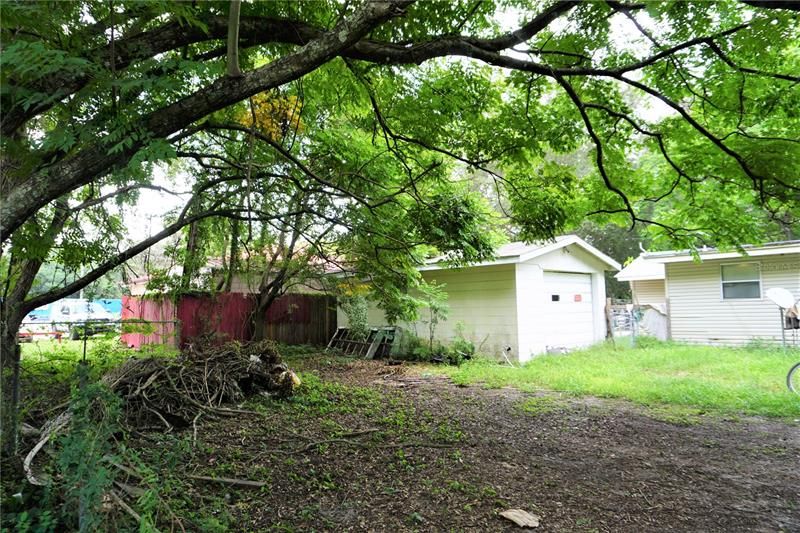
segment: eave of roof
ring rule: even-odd
[[[738,259],[750,257],[757,257],[800,253],[800,241],[795,240],[770,243],[761,246],[749,245],[742,246],[743,253],[739,251],[720,251],[716,249],[699,250],[698,255],[701,260],[732,259]],[[649,261],[661,263],[667,263],[690,262],[695,260],[695,256],[688,250],[680,251],[652,252],[645,254],[645,258]]]
[[[518,243],[510,243],[519,252],[503,254],[501,249],[500,254],[496,259],[468,265],[462,268],[522,263],[573,244],[578,246],[611,268],[608,270],[620,270],[621,266],[618,262],[600,251],[576,235],[566,235],[556,237],[555,241],[539,246],[518,246]],[[454,268],[440,258],[434,258],[427,264],[419,267],[419,271],[428,271],[450,269]]]

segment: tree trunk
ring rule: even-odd
[[[20,383],[19,379],[21,354],[18,342],[18,334],[22,323],[26,315],[35,308],[34,304],[27,300],[31,288],[49,250],[55,241],[55,237],[63,228],[70,213],[65,200],[59,200],[56,204],[55,212],[47,230],[38,238],[47,243],[47,251],[36,258],[19,261],[19,270],[11,290],[7,292],[0,308],[0,344],[0,369],[2,369],[2,407],[0,415],[2,422],[2,445],[4,453],[12,455],[16,452],[18,436]],[[9,260],[14,263],[14,256]]]
[[[227,76],[237,78],[243,76],[239,66],[238,44],[239,38],[239,30],[240,18],[241,0],[231,0],[229,6],[229,14],[227,44]]]
[[[0,335],[0,351],[2,362],[2,381],[3,387],[1,400],[2,406],[0,417],[2,421],[2,449],[6,456],[10,457],[16,455],[18,440],[20,384],[19,380],[20,366],[20,349],[17,339],[21,321],[17,312],[9,315],[4,315],[2,325],[2,335]]]
[[[263,341],[266,337],[266,315],[270,307],[279,296],[282,285],[283,273],[279,273],[278,277],[265,289],[258,294],[256,308],[252,316],[253,333],[251,339],[253,341]]]
[[[197,268],[198,235],[199,231],[198,222],[192,222],[189,228],[186,247],[186,254],[184,258],[183,269],[180,288],[184,291],[189,289],[194,278]]]
[[[239,259],[239,241],[240,221],[234,218],[231,222],[231,236],[230,253],[226,275],[224,291],[230,293],[234,276],[238,267]]]
[[[252,341],[263,341],[266,337],[266,314],[276,297],[271,297],[271,292],[266,294],[262,293],[258,295],[256,308],[253,314],[252,324],[253,326]]]

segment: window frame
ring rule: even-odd
[[[763,299],[763,283],[761,267],[761,263],[757,261],[742,261],[738,262],[733,262],[721,263],[719,268],[720,290],[720,298],[722,302],[737,301],[754,301]],[[758,276],[754,279],[731,281],[725,281],[723,277],[723,270],[725,266],[740,266],[742,265],[755,265]],[[758,282],[758,296],[752,297],[738,297],[734,298],[730,297],[726,298],[725,295],[724,288],[726,284],[732,284],[753,283]]]

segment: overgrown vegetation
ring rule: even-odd
[[[723,415],[758,415],[786,418],[800,418],[800,401],[785,388],[785,375],[798,356],[798,350],[784,352],[775,348],[733,348],[664,343],[648,339],[640,339],[638,348],[631,348],[624,340],[562,355],[541,355],[520,368],[509,367],[484,358],[473,359],[458,367],[431,367],[430,371],[446,373],[458,384],[479,384],[491,388],[511,386],[527,391],[546,389],[581,395],[626,399],[649,406],[673,405],[697,409],[696,414],[705,412]]]
[[[357,516],[374,513],[372,505],[410,495],[393,530],[437,528],[430,515],[456,513],[462,525],[479,519],[483,530],[499,529],[496,512],[521,503],[509,484],[507,450],[490,459],[497,470],[480,471],[495,443],[485,440],[484,427],[498,413],[490,410],[499,398],[445,386],[426,390],[423,402],[419,391],[376,387],[370,383],[388,371],[380,362],[357,361],[301,346],[289,351],[291,364],[302,368],[302,384],[287,401],[255,395],[236,407],[243,412],[235,417],[202,420],[197,429],[124,433],[114,422],[120,399],[95,383],[104,356],[108,366],[124,361],[132,352],[103,341],[94,341],[88,350],[89,374],[75,372],[80,343],[61,343],[61,360],[51,381],[36,390],[54,404],[70,398],[76,423],[59,441],[48,474],[69,482],[71,489],[63,492],[34,487],[4,474],[2,486],[3,527],[12,531],[40,532],[84,529],[88,531],[181,531],[275,530],[304,531],[341,528],[349,518],[345,495],[359,490],[369,498]],[[777,351],[706,349],[664,344],[645,342],[643,349],[600,347],[576,354],[549,357],[547,364],[519,369],[505,368],[481,359],[465,362],[460,368],[435,366],[461,383],[480,381],[531,389],[558,386],[534,383],[535,374],[554,383],[556,373],[576,382],[574,356],[586,375],[616,364],[626,364],[628,371],[683,375],[687,360],[699,359],[687,372],[711,379],[699,369],[714,359],[730,357],[731,374],[738,355],[746,372],[764,377],[770,365],[753,365],[754,359],[771,359],[772,368],[793,357]],[[537,437],[548,424],[567,425],[583,426],[593,409],[575,409],[573,395],[547,393],[510,400],[502,422],[521,429],[528,419]],[[678,425],[694,424],[711,409],[652,402],[654,417]],[[32,344],[23,358],[23,368],[40,368],[48,354],[38,354]],[[116,504],[111,491],[130,502],[137,519]],[[220,482],[220,478],[249,482],[250,486]],[[595,366],[586,362],[591,356],[599,359]],[[776,447],[772,453],[789,453]]]
[[[165,471],[163,460],[143,461],[140,452],[155,433],[178,433],[191,427],[191,444],[197,445],[198,422],[257,413],[227,407],[261,392],[283,399],[295,389],[297,377],[282,363],[276,345],[270,341],[242,345],[236,342],[219,345],[194,343],[176,358],[164,350],[140,353],[124,349],[117,339],[94,340],[83,358],[82,343],[44,343],[31,346],[22,360],[26,376],[26,393],[38,398],[24,402],[30,408],[24,412],[28,437],[23,447],[27,455],[21,465],[13,461],[5,462],[2,492],[3,526],[18,531],[118,531],[122,530],[157,531],[159,522],[183,528],[168,501],[176,462]],[[195,530],[209,530],[205,518],[190,527]],[[179,505],[188,509],[187,500]]]
[[[355,340],[365,340],[369,334],[368,309],[368,304],[365,295],[349,295],[341,298],[339,304],[348,319],[348,326]]]
[[[28,345],[22,367],[50,378],[46,381],[31,380],[25,390],[43,396],[37,412],[27,412],[26,420],[37,423],[58,404],[68,399],[70,420],[52,444],[53,454],[39,456],[34,467],[45,486],[36,488],[14,474],[14,465],[4,471],[2,493],[3,529],[26,532],[75,531],[152,531],[172,528],[196,531],[225,531],[236,525],[236,516],[248,505],[255,505],[259,492],[249,493],[243,487],[219,485],[204,479],[222,477],[255,479],[266,484],[260,491],[269,491],[273,481],[271,469],[265,467],[245,472],[241,469],[247,457],[233,452],[227,434],[221,444],[206,441],[208,432],[225,418],[204,417],[196,427],[135,431],[131,433],[123,422],[124,400],[97,379],[106,372],[117,375],[128,366],[132,352],[108,341],[90,341],[86,364],[82,363],[81,342],[43,343]],[[303,372],[302,383],[291,399],[284,401],[258,396],[239,406],[238,417],[253,418],[252,430],[266,440],[274,439],[271,457],[294,472],[289,482],[308,489],[328,491],[337,489],[330,472],[303,468],[299,462],[305,453],[336,453],[341,445],[348,449],[387,449],[389,468],[408,476],[424,468],[410,451],[425,446],[446,450],[464,438],[457,422],[435,421],[429,413],[419,413],[395,395],[387,396],[372,388],[346,385],[321,379],[314,372]],[[304,360],[313,350],[303,346],[289,351],[296,362]],[[343,424],[355,416],[364,426],[354,429]],[[341,364],[347,359],[331,356]],[[128,502],[128,508],[119,504],[120,499]],[[320,421],[320,429],[309,428]],[[144,361],[156,360],[144,354]],[[199,508],[195,499],[205,502]]]

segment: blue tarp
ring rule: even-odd
[[[92,302],[98,303],[108,312],[116,316],[121,316],[122,307],[122,303],[121,299],[101,299],[97,300],[92,300]],[[50,314],[50,306],[55,304],[48,304],[31,311],[28,315],[32,320],[39,321],[45,321],[49,320]],[[54,303],[58,304],[60,301]]]
[[[110,313],[116,315],[121,315],[122,307],[122,299],[101,299],[99,300],[93,300],[101,305]]]

